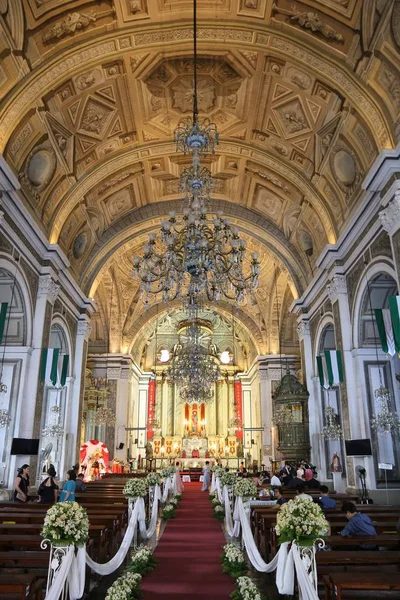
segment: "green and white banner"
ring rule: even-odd
[[[42,350],[42,354],[40,376],[40,380],[45,382],[47,386],[64,387],[66,384],[66,379],[68,371],[69,355],[62,355],[60,349],[44,348]]]
[[[376,309],[374,310],[382,350],[392,356],[396,353],[400,353],[400,296],[389,296],[389,309]]]
[[[325,350],[323,354],[317,357],[317,365],[320,382],[321,387],[325,389],[338,386],[343,380],[343,370],[341,356],[341,352],[337,350]]]
[[[0,344],[2,344],[3,336],[5,328],[6,318],[8,307],[8,303],[1,303],[0,306]]]

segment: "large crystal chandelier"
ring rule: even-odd
[[[390,403],[390,390],[382,386],[374,391],[375,397],[380,405],[380,410],[371,420],[371,427],[376,430],[377,433],[381,435],[387,433],[395,433],[400,431],[400,419],[398,414],[389,409]]]
[[[64,428],[59,422],[60,409],[56,404],[51,409],[52,416],[51,417],[51,421],[47,424],[45,426],[42,431],[42,436],[45,437],[56,438],[54,439],[62,438],[64,434]]]
[[[211,172],[200,164],[200,155],[209,151],[213,153],[218,141],[217,127],[207,119],[200,122],[198,118],[197,85],[197,51],[196,0],[194,0],[194,83],[193,116],[180,121],[175,132],[175,143],[178,150],[192,155],[192,165],[183,171],[180,180],[180,186],[186,197],[186,206],[181,216],[177,217],[175,212],[170,212],[168,221],[163,219],[159,236],[152,232],[143,250],[143,256],[135,257],[133,263],[133,274],[141,279],[140,287],[144,303],[148,306],[149,298],[161,293],[163,302],[169,302],[177,298],[188,296],[193,299],[204,295],[211,301],[218,301],[222,296],[240,303],[247,293],[252,293],[258,285],[259,266],[258,253],[254,252],[250,258],[246,258],[246,242],[240,238],[238,229],[230,224],[229,220],[223,217],[221,212],[211,215],[207,214],[212,186]]]
[[[326,423],[322,430],[322,436],[327,440],[335,440],[340,439],[343,435],[343,431],[339,423],[339,418],[333,407],[328,405],[325,409],[325,413]]]

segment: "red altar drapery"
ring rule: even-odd
[[[235,417],[242,422],[243,413],[242,410],[242,385],[241,381],[234,381],[234,390],[235,410],[236,412]],[[238,428],[235,432],[236,438],[239,440],[243,440],[243,430]]]
[[[148,384],[148,405],[147,424],[148,422],[147,431],[147,440],[153,439],[154,435],[154,431],[152,426],[149,426],[149,422],[151,423],[155,416],[155,409],[156,387],[156,381],[152,379]]]

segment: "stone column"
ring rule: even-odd
[[[174,385],[170,380],[166,380],[165,385],[166,389],[167,409],[167,418],[166,431],[166,435],[171,436],[175,436],[174,421]]]
[[[268,369],[261,367],[259,371],[260,383],[261,414],[261,423],[263,427],[262,436],[262,463],[266,466],[269,462],[269,458],[272,452],[272,409],[271,392],[268,377]]]
[[[80,424],[82,420],[84,397],[85,374],[88,346],[88,342],[91,331],[90,321],[88,317],[82,317],[78,322],[76,339],[75,341],[73,371],[74,382],[72,387],[66,425],[68,436],[66,451],[66,456],[67,464],[74,464],[79,460],[80,438]],[[93,414],[89,415],[88,409],[87,418],[87,423],[89,418],[93,419]],[[94,435],[94,426],[91,434]],[[87,439],[93,439],[88,437]]]
[[[364,410],[362,399],[358,399],[355,371],[355,365],[352,353],[351,341],[352,337],[352,330],[347,289],[346,277],[341,274],[335,274],[327,286],[328,295],[333,307],[333,311],[335,330],[336,348],[341,351],[343,366],[344,380],[340,385],[340,396],[342,420],[342,424],[345,438],[349,439],[362,437],[363,432]],[[351,458],[347,460],[347,472],[349,485],[353,486],[355,484],[353,467],[353,462]]]
[[[393,197],[389,202],[384,210],[379,213],[379,219],[383,228],[389,234],[392,249],[392,253],[396,271],[398,288],[400,281],[400,190],[396,190]]]

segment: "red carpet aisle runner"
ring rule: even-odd
[[[204,599],[213,600],[228,599],[230,594],[234,589],[234,580],[221,571],[220,557],[225,540],[220,522],[213,517],[213,510],[207,492],[201,492],[201,483],[184,484],[184,492],[174,519],[169,520],[154,554],[155,558],[159,561],[155,570],[145,576],[141,584],[144,600],[181,600]]]

